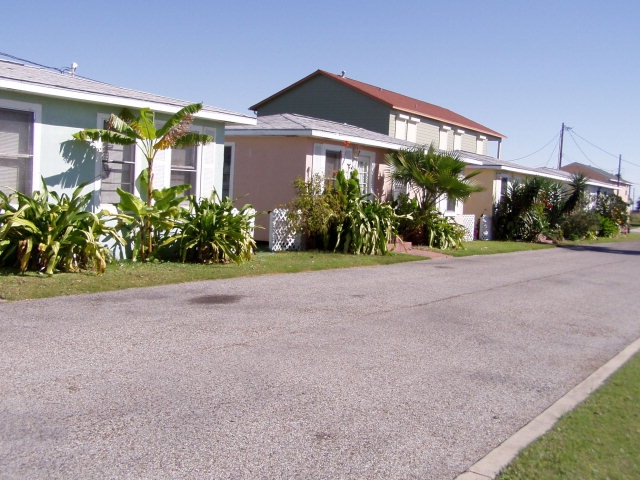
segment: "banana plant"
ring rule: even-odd
[[[152,191],[153,203],[150,205],[135,195],[120,189],[116,190],[121,200],[115,205],[118,210],[118,214],[114,215],[118,222],[116,228],[120,231],[122,236],[127,239],[130,250],[131,259],[135,261],[139,258],[148,259],[148,254],[143,257],[141,253],[148,247],[147,238],[152,240],[153,251],[175,227],[180,222],[186,211],[182,205],[189,199],[181,194],[191,187],[185,184]]]
[[[147,162],[147,166],[142,175],[146,195],[145,200],[148,207],[152,207],[153,199],[153,168],[155,157],[159,151],[174,148],[181,148],[209,143],[214,140],[211,136],[190,131],[190,126],[193,120],[193,116],[204,107],[199,103],[185,106],[173,115],[158,129],[155,125],[155,113],[147,107],[140,110],[138,116],[126,109],[118,115],[112,114],[109,118],[106,129],[86,129],[74,134],[73,139],[84,141],[101,141],[107,143],[122,145],[137,145]],[[139,255],[142,260],[146,260],[153,252],[153,229],[150,216],[144,216],[144,227],[140,230],[141,240],[139,247]]]
[[[115,229],[107,226],[103,220],[106,212],[95,213],[85,210],[91,200],[91,193],[81,194],[85,184],[78,186],[71,195],[63,194],[48,190],[43,179],[41,191],[35,191],[32,196],[17,191],[8,196],[3,194],[0,199],[0,265],[18,267],[22,274],[28,270],[34,270],[50,275],[58,269],[68,272],[76,272],[82,269],[93,268],[99,273],[103,273],[111,254],[101,239],[111,238],[120,243],[124,242]]]
[[[235,208],[232,200],[228,196],[221,200],[214,191],[210,197],[197,200],[194,196],[190,196],[190,206],[181,222],[175,223],[175,231],[163,242],[162,247],[169,247],[177,245],[181,261],[186,262],[211,263],[224,263],[232,261],[238,263],[250,260],[256,246],[252,231],[254,227],[254,220],[257,214],[251,205],[245,205],[239,209]]]

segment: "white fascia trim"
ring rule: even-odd
[[[235,129],[231,128],[225,130],[225,138],[227,139],[238,136],[248,137],[255,136],[270,136],[291,137],[295,136],[302,137],[310,137],[328,140],[345,141],[360,145],[395,150],[400,150],[405,148],[409,148],[409,146],[402,145],[389,142],[374,140],[351,135],[346,135],[338,133],[319,130],[305,129],[277,130],[262,129]]]
[[[554,175],[549,173],[545,173],[534,170],[530,170],[525,168],[519,168],[501,165],[500,166],[494,165],[485,165],[478,168],[482,169],[504,171],[513,173],[517,173],[527,175],[552,179],[561,181],[569,183],[570,179],[564,176],[558,175]]]
[[[482,161],[465,157],[464,155],[460,155],[460,160],[461,160],[468,164],[481,166],[484,165]]]
[[[388,142],[375,140],[349,135],[345,135],[337,133],[313,130],[312,135],[313,137],[341,141],[346,141],[360,145],[390,149],[395,150],[400,150],[408,147]]]
[[[69,90],[39,85],[27,84],[4,79],[0,79],[0,89],[4,89],[56,98],[61,98],[86,102],[91,103],[114,105],[138,109],[149,108],[155,112],[172,114],[184,107],[169,104],[140,100],[114,96]],[[218,121],[226,123],[253,125],[257,124],[257,119],[250,117],[232,113],[200,111],[195,117],[199,119],[204,119]]]
[[[586,182],[587,185],[616,189],[621,188],[616,184],[606,183],[601,181],[593,180],[588,179]]]
[[[480,166],[483,165],[482,162],[474,159],[470,159],[462,157],[461,160],[466,163],[470,165],[476,165]]]
[[[313,136],[313,131],[308,129],[236,129],[232,128],[225,128],[225,138],[237,136],[289,136],[287,137],[296,136],[304,137],[307,136]]]

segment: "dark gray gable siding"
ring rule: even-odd
[[[322,75],[318,75],[282,94],[262,106],[258,112],[258,116],[286,113],[293,113],[350,124],[387,135],[389,134],[389,122],[390,108],[350,88]]]

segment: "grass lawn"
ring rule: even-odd
[[[498,476],[497,480],[564,480],[568,479],[619,480],[631,480],[640,479],[640,355],[635,355],[598,390],[575,409],[562,417],[552,430],[520,453],[518,457]]]
[[[0,269],[0,299],[10,301],[50,297],[55,296],[118,290],[127,288],[179,283],[191,281],[220,279],[256,275],[300,272],[305,271],[380,265],[420,260],[424,258],[403,254],[393,254],[382,256],[333,254],[309,251],[307,252],[258,252],[251,261],[241,264],[205,265],[168,262],[115,262],[108,265],[105,273],[101,276],[93,272],[73,273],[59,273],[49,276],[31,272],[21,275],[14,269]]]
[[[475,241],[471,242],[464,242],[464,248],[457,250],[433,250],[457,257],[461,257],[475,255],[485,255],[501,253],[507,253],[528,250],[533,250],[549,248],[554,248],[556,245],[546,244],[540,244],[523,242],[501,241]],[[569,241],[564,241],[559,245],[575,245],[611,243],[633,241],[640,241],[640,234],[634,233],[626,235],[622,235],[612,238],[598,238],[593,240]]]

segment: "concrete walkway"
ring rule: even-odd
[[[640,242],[406,263],[387,266],[203,282],[51,299],[0,304],[0,477],[10,479],[35,478],[94,479],[111,478],[184,479],[453,479],[460,475],[486,475],[479,462],[514,435],[640,337],[635,279],[640,265]]]

